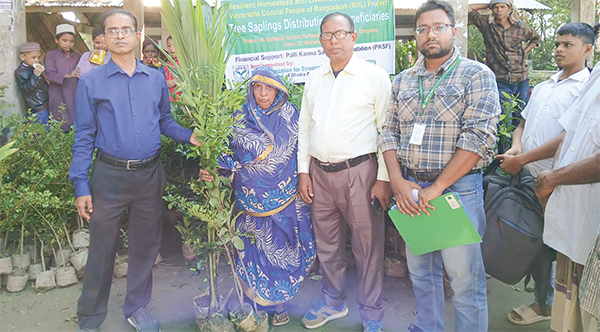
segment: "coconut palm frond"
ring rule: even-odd
[[[167,27],[171,33],[173,44],[179,60],[180,68],[174,68],[174,74],[185,82],[196,82],[202,90],[209,95],[216,96],[220,93],[225,79],[225,65],[232,49],[237,41],[238,37],[227,24],[227,14],[230,9],[230,4],[226,3],[213,9],[205,0],[198,1],[195,8],[191,0],[174,0],[172,4],[170,0],[162,0],[162,13]],[[195,90],[194,86],[189,87]]]

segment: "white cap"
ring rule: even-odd
[[[61,24],[56,26],[56,34],[54,35],[58,35],[64,33],[70,33],[75,34],[75,27],[69,24]]]

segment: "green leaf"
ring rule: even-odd
[[[1,161],[10,155],[18,151],[18,149],[11,148],[15,143],[15,141],[12,141],[0,147],[0,161]]]
[[[240,237],[236,235],[237,236],[232,237],[231,240],[232,243],[237,250],[243,250],[245,246],[244,243]]]
[[[225,235],[228,231],[228,229],[224,227],[220,229],[219,232],[219,236],[221,236],[221,237]]]

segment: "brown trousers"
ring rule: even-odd
[[[325,172],[313,162],[311,166],[310,175],[312,180],[314,195],[311,207],[312,221],[317,253],[320,263],[320,271],[323,277],[323,292],[328,306],[339,306],[345,300],[346,270],[345,254],[346,240],[346,222],[351,232],[352,251],[356,262],[358,278],[358,289],[357,300],[362,319],[383,320],[382,290],[384,251],[384,215],[378,215],[370,205],[371,189],[376,182],[377,170],[377,160],[372,158],[352,168],[332,173]]]

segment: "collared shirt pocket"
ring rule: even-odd
[[[558,107],[551,107],[555,105],[547,105],[544,107],[548,107],[548,114],[558,121],[562,116],[564,112],[561,112]]]
[[[414,89],[403,89],[398,92],[396,99],[399,116],[399,120],[402,122],[413,122],[420,107],[420,103],[419,99],[418,90]]]
[[[342,99],[339,106],[340,114],[341,118],[351,120],[356,119],[362,115],[359,114],[364,114],[365,111],[373,112],[375,108],[374,98],[371,98],[370,93],[367,93],[368,89],[366,90],[361,90],[365,93],[346,93]]]
[[[520,50],[524,47],[522,47],[523,43],[523,39],[521,35],[517,34],[513,34],[511,39],[510,37],[510,41],[511,47],[513,50]]]
[[[465,104],[464,95],[464,91],[453,85],[444,85],[446,86],[441,86],[435,91],[434,100],[434,109],[436,113],[433,119],[438,122],[445,122],[458,121],[464,109]]]

